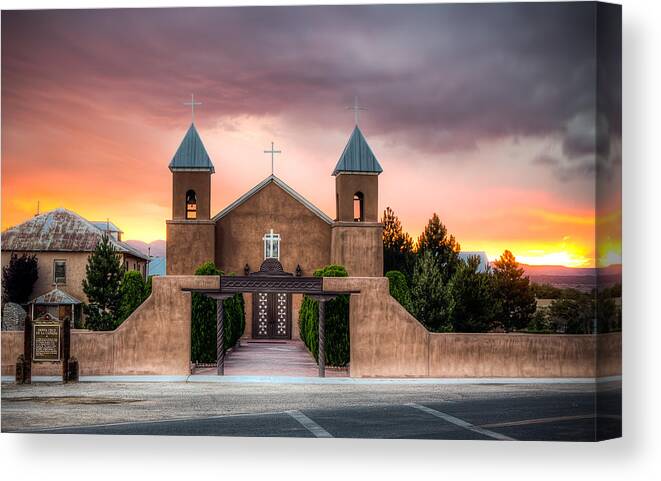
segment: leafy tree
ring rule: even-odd
[[[448,318],[449,300],[447,296],[446,287],[438,264],[432,251],[426,249],[417,259],[414,268],[411,292],[411,305],[413,315],[430,330],[436,332],[451,332],[451,326]]]
[[[216,320],[217,311],[215,300],[201,294],[192,293],[191,345],[191,357],[193,361],[207,363],[215,362],[217,353],[216,338],[217,333]],[[226,350],[232,347],[244,332],[245,322],[244,300],[242,294],[238,294],[223,301],[224,313],[224,346]],[[212,261],[208,261],[196,268],[195,275],[223,275],[222,271],[218,269]]]
[[[591,332],[595,317],[595,310],[594,301],[589,294],[583,294],[577,298],[562,298],[553,300],[549,307],[549,320],[555,331],[571,334],[586,334]]]
[[[550,321],[549,316],[549,307],[538,307],[533,315],[531,320],[526,329],[528,332],[541,333],[548,333],[553,331],[553,326]]]
[[[25,304],[29,301],[34,285],[38,278],[38,262],[35,254],[30,255],[24,254],[20,257],[15,253],[13,253],[7,266],[2,269],[2,281],[5,298],[7,301],[19,304]]]
[[[602,333],[621,330],[621,307],[617,305],[610,290],[600,291],[597,293],[596,300],[596,310],[597,324],[599,332]]]
[[[520,267],[514,256],[509,250],[505,250],[499,259],[495,261],[493,270],[496,298],[500,306],[499,318],[505,330],[509,331],[522,329],[529,325],[537,306],[534,292],[531,287],[529,278],[524,275],[524,269]]]
[[[121,300],[115,327],[119,326],[126,319],[146,300],[150,293],[150,289],[147,288],[147,284],[140,273],[136,271],[127,271],[124,275],[120,288]]]
[[[493,277],[490,272],[478,272],[480,261],[479,256],[470,256],[466,262],[460,262],[458,268],[449,283],[447,289],[450,300],[449,309],[449,318],[454,332],[488,332],[497,326],[495,319],[498,309],[498,304],[494,296]]]
[[[107,234],[104,234],[102,239],[97,245],[94,252],[90,255],[86,268],[86,277],[83,281],[83,291],[87,296],[89,303],[82,306],[86,315],[86,327],[92,330],[111,330],[115,327],[115,323],[118,316],[121,299],[120,285],[124,275],[124,269],[120,261],[120,257]]]
[[[384,257],[384,272],[392,271],[399,271],[405,275],[407,279],[411,279],[415,257],[413,246],[413,240],[409,234],[403,231],[401,223],[399,219],[391,208],[387,207],[383,214],[382,223],[384,224],[383,235]]]
[[[390,295],[398,301],[406,310],[410,312],[412,311],[410,290],[405,276],[401,272],[393,270],[386,273],[386,276],[389,280],[389,287]]]
[[[435,212],[432,217],[419,237],[417,244],[419,254],[423,254],[428,251],[432,253],[441,271],[444,282],[448,282],[456,270],[459,264],[459,259],[460,245],[456,241],[454,236],[448,234],[447,229]]]
[[[325,303],[325,361],[328,366],[345,366],[349,361],[350,350],[349,337],[349,295],[341,295],[336,298]],[[299,330],[301,338],[314,357],[318,362],[318,302],[305,295],[299,313]],[[339,265],[329,265],[314,272],[314,277],[347,277],[348,273],[344,267]]]

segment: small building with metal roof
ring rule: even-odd
[[[33,296],[38,299],[53,299],[56,295],[69,297],[82,302],[88,302],[82,288],[82,282],[85,278],[88,259],[104,235],[108,235],[111,242],[120,257],[120,261],[126,270],[136,270],[146,278],[149,257],[117,238],[106,228],[110,225],[118,232],[122,232],[117,226],[109,222],[103,222],[105,228],[101,228],[74,212],[63,208],[59,208],[35,216],[16,226],[6,229],[2,234],[1,242],[2,250],[1,258],[3,267],[9,264],[12,255],[34,254],[37,259],[39,276],[33,288]]]

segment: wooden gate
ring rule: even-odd
[[[253,294],[253,337],[257,339],[291,339],[291,294],[283,292],[257,292]]]

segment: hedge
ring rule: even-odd
[[[198,293],[192,293],[191,357],[194,362],[211,363],[216,361],[216,301]],[[224,345],[225,349],[233,347],[244,332],[245,322],[244,300],[242,294],[238,294],[224,301]],[[219,275],[223,273],[210,261],[198,266],[195,275]]]
[[[325,309],[325,351],[326,365],[339,367],[348,365],[349,359],[349,295],[342,295],[333,300],[326,302]],[[299,313],[299,330],[301,338],[314,357],[318,362],[318,302],[305,295]],[[329,265],[314,272],[314,277],[348,277],[348,273],[343,266],[335,265]]]
[[[412,307],[410,290],[406,278],[402,272],[396,270],[392,270],[387,272],[385,276],[389,279],[389,289],[390,295],[398,301],[407,311],[411,312]]]

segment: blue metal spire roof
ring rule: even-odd
[[[202,170],[215,172],[214,167],[198,133],[193,123],[192,123],[169,165],[170,171],[181,170]]]
[[[375,173],[380,174],[383,170],[364,137],[358,126],[356,125],[348,142],[333,171],[332,175],[335,176],[343,172],[354,172]]]

